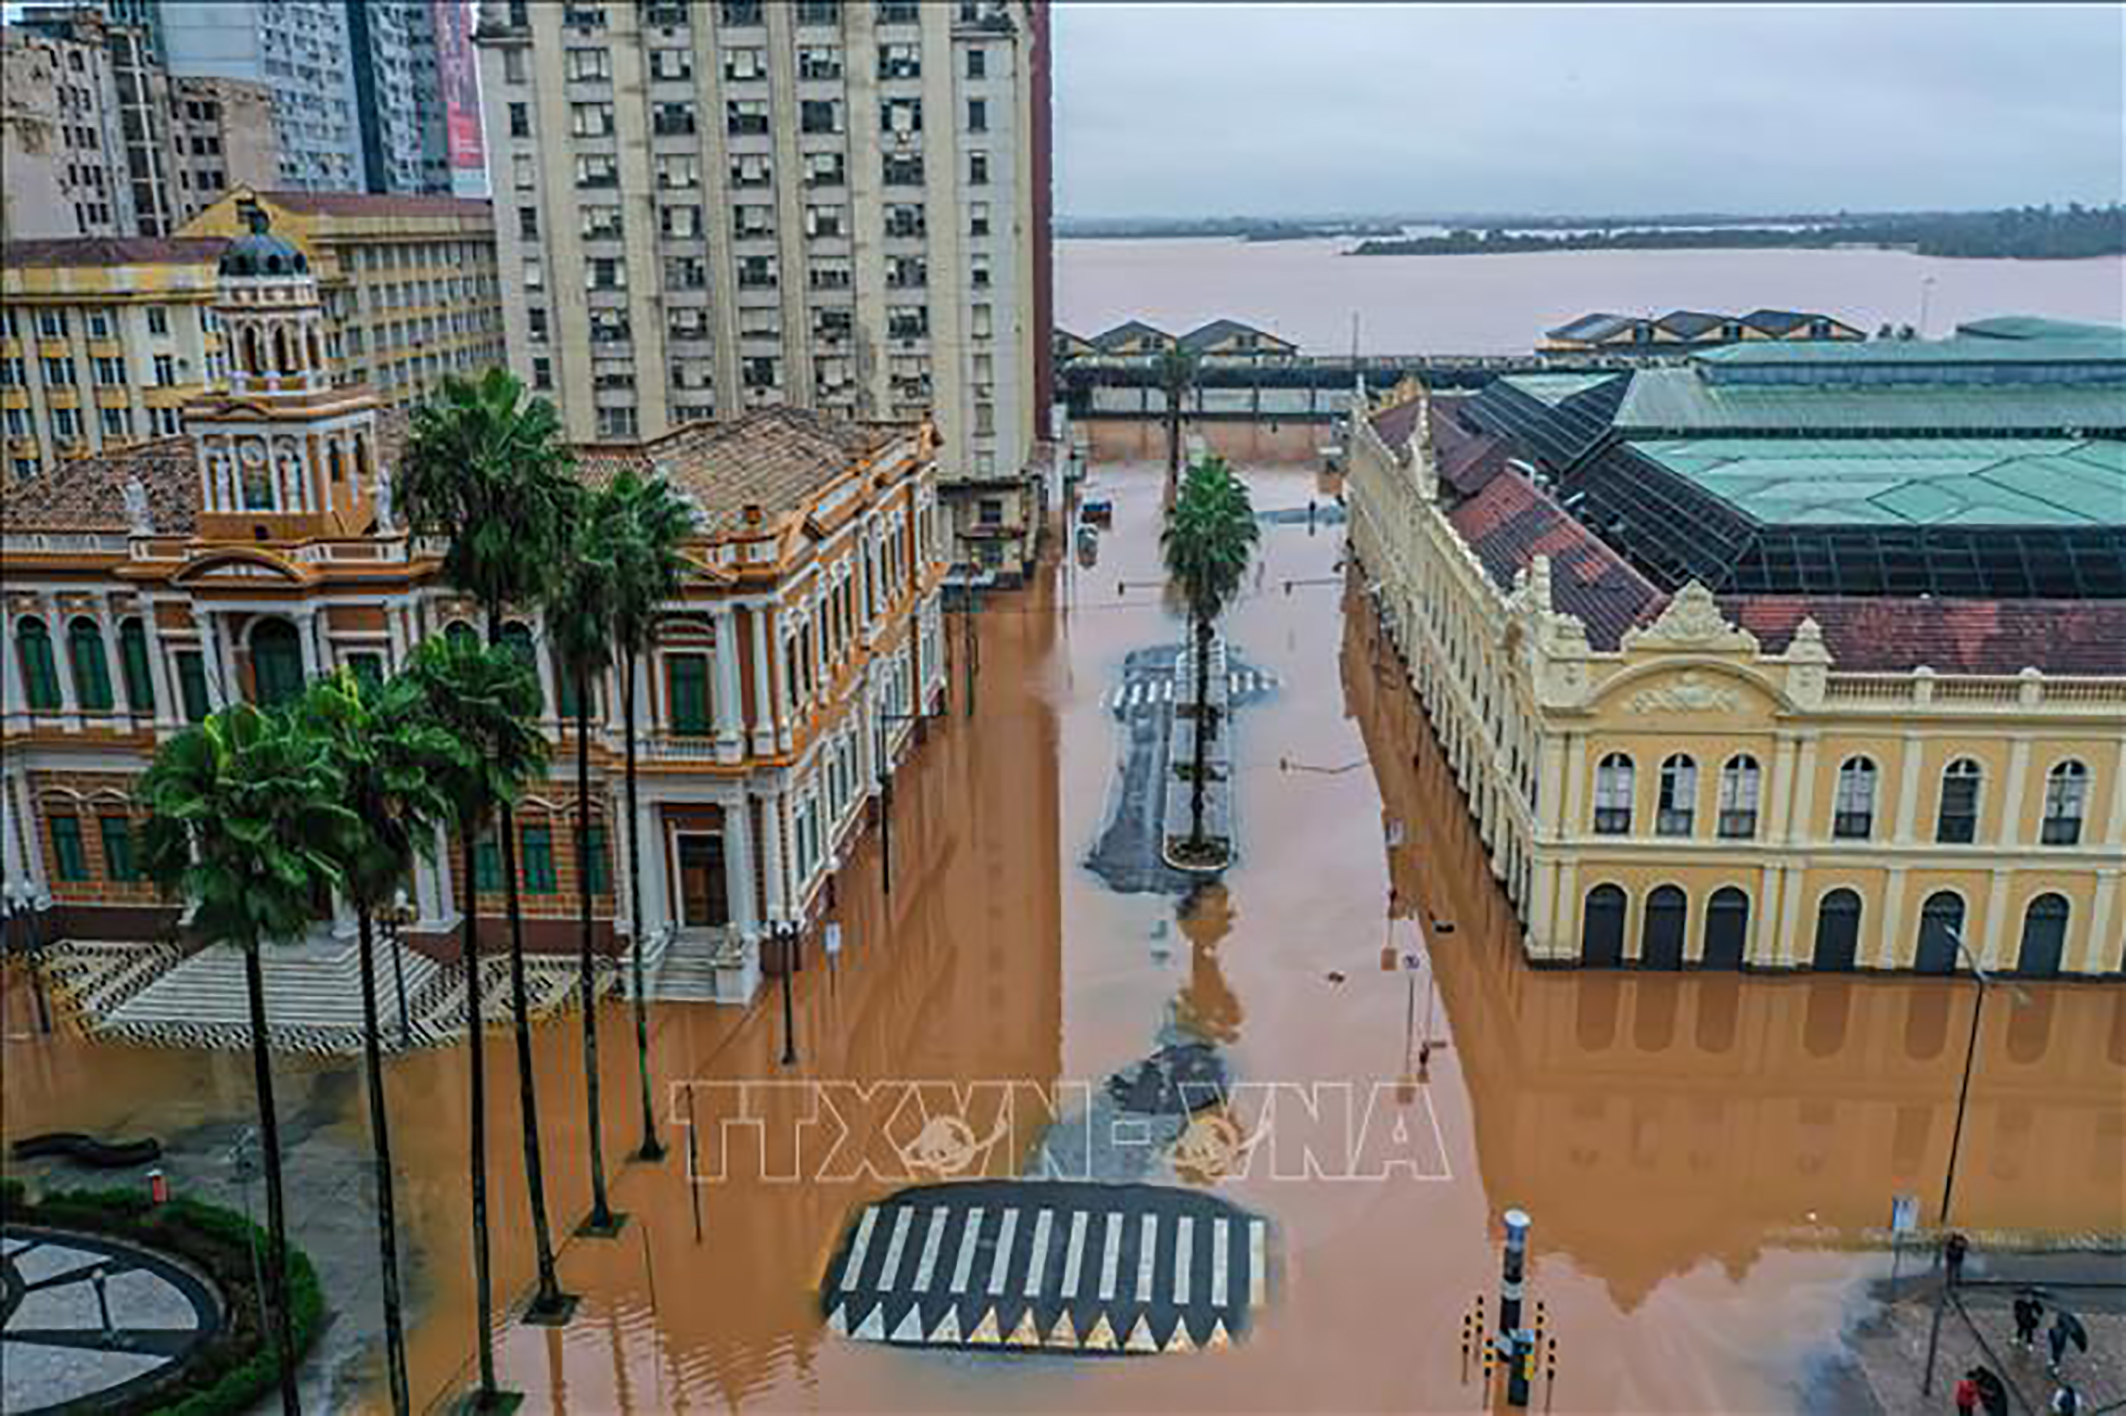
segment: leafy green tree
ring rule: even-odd
[[[418,694],[417,718],[443,731],[454,749],[432,768],[436,788],[448,802],[459,843],[464,891],[462,922],[470,1096],[471,1197],[480,1385],[473,1401],[480,1410],[502,1405],[494,1372],[486,1145],[485,1036],[477,900],[476,858],[478,837],[527,780],[544,771],[546,743],[534,724],[540,696],[535,674],[509,649],[482,646],[471,638],[444,635],[421,643],[403,676]]]
[[[463,746],[450,734],[422,715],[420,687],[401,676],[370,689],[345,668],[311,684],[296,708],[298,721],[327,751],[353,818],[328,849],[356,918],[362,986],[365,1064],[374,1164],[389,1387],[394,1411],[404,1416],[410,1404],[397,1252],[393,1172],[382,1060],[375,971],[375,921],[378,912],[409,877],[416,855],[428,853],[436,827],[451,820],[451,804],[441,787]]]
[[[573,684],[577,802],[574,840],[577,863],[579,922],[579,974],[593,1209],[579,1232],[611,1235],[620,1222],[610,1207],[604,1170],[593,934],[593,895],[591,878],[589,741],[593,683],[601,682],[613,662],[612,643],[617,587],[614,539],[620,527],[616,497],[610,487],[587,497],[570,546],[545,607],[548,639],[559,673]]]
[[[1196,387],[1200,362],[1195,354],[1177,344],[1161,351],[1154,365],[1154,372],[1165,399],[1165,423],[1167,438],[1169,492],[1176,487],[1181,477],[1183,411],[1187,397]]]
[[[266,1304],[273,1321],[283,1411],[299,1411],[288,1268],[288,1234],[261,955],[265,945],[301,939],[313,923],[318,899],[342,879],[334,859],[340,839],[355,823],[329,749],[290,715],[239,703],[166,741],[138,787],[150,814],[142,832],[142,864],[166,895],[193,903],[193,927],[210,939],[238,945],[244,956],[251,1046],[267,1204]]]
[[[1161,541],[1167,571],[1187,606],[1193,625],[1195,643],[1194,758],[1192,763],[1190,853],[1199,856],[1205,851],[1204,808],[1208,740],[1217,727],[1208,704],[1210,651],[1214,623],[1238,591],[1260,534],[1246,487],[1221,457],[1209,456],[1192,466],[1169,512]]]
[[[526,400],[522,382],[498,367],[475,381],[446,376],[434,398],[417,407],[395,487],[414,534],[448,538],[441,569],[446,580],[478,601],[484,611],[490,645],[503,643],[505,607],[539,603],[558,564],[581,495],[555,409],[545,399]],[[536,1320],[553,1320],[571,1306],[559,1286],[546,1208],[523,953],[521,890],[513,809],[504,801],[497,830],[505,882],[524,1156],[539,1284],[529,1314]]]
[[[643,1137],[638,1155],[647,1161],[661,1158],[665,1149],[657,1133],[650,1075],[641,897],[641,849],[637,787],[637,665],[652,643],[661,606],[679,594],[685,562],[680,548],[693,530],[694,512],[662,476],[645,479],[624,470],[610,483],[607,515],[615,576],[611,638],[619,657],[624,726],[629,902],[635,1028]]]

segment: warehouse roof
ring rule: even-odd
[[[1961,432],[2000,431],[2044,432],[2126,430],[2126,364],[2121,365],[2116,381],[2084,384],[1986,383],[1933,386],[1907,384],[1857,386],[1799,383],[1741,385],[1711,382],[1694,367],[1648,368],[1633,373],[1613,421],[1620,433],[1709,433],[1719,431]],[[1984,340],[1997,347],[2012,347],[2014,340]]]

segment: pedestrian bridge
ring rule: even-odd
[[[908,1188],[859,1211],[828,1266],[821,1291],[829,1329],[853,1339],[905,1345],[1142,1354],[1225,1348],[1241,1337],[1266,1298],[1269,1280],[1268,1223],[1224,1201],[1182,1187],[1042,1181],[977,1181]]]

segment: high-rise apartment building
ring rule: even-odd
[[[156,20],[170,73],[182,77],[215,77],[261,84],[270,91],[280,167],[276,186],[306,190],[362,190],[365,176],[353,46],[345,0],[160,0]]]
[[[0,161],[6,173],[0,185],[0,235],[8,239],[128,235],[138,230],[134,188],[126,166],[128,148],[118,78],[102,17],[89,9],[65,22],[0,28]]]
[[[483,2],[478,38],[490,174],[511,366],[561,408],[572,438],[622,443],[656,438],[676,425],[786,403],[863,419],[932,418],[939,433],[940,482],[956,531],[953,558],[969,576],[1011,578],[1029,561],[1041,519],[1048,346],[1047,12],[1040,0],[798,0]]]
[[[168,161],[168,204],[175,226],[183,226],[227,192],[242,187],[271,188],[278,182],[279,150],[273,121],[271,91],[261,85],[233,79],[194,77],[167,79],[169,126]]]
[[[349,0],[347,11],[367,190],[372,192],[449,193],[450,179],[437,60],[434,0]]]

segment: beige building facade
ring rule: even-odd
[[[1353,423],[1349,467],[1352,548],[1381,623],[1440,739],[1497,875],[1521,919],[1530,960],[1555,964],[1947,972],[1969,964],[2033,975],[2118,976],[2126,930],[2126,681],[2126,622],[2117,601],[1948,604],[1940,601],[1714,595],[1695,579],[1667,592],[1571,515],[1520,463],[1478,470],[1423,390],[1403,389]],[[1923,660],[1959,637],[1986,672],[1938,671]]]
[[[126,236],[139,232],[134,186],[128,177],[120,85],[102,22],[90,11],[81,26],[70,25],[55,31],[33,31],[18,24],[0,25],[0,161],[6,176],[0,184],[0,237],[8,240],[77,236]]]
[[[631,443],[685,424],[786,404],[857,418],[933,418],[962,564],[974,576],[1016,573],[1028,560],[1041,518],[1048,377],[1046,6],[1018,0],[915,4],[842,0],[539,4],[486,0],[478,33],[490,175],[512,369],[559,406],[574,438]]]

